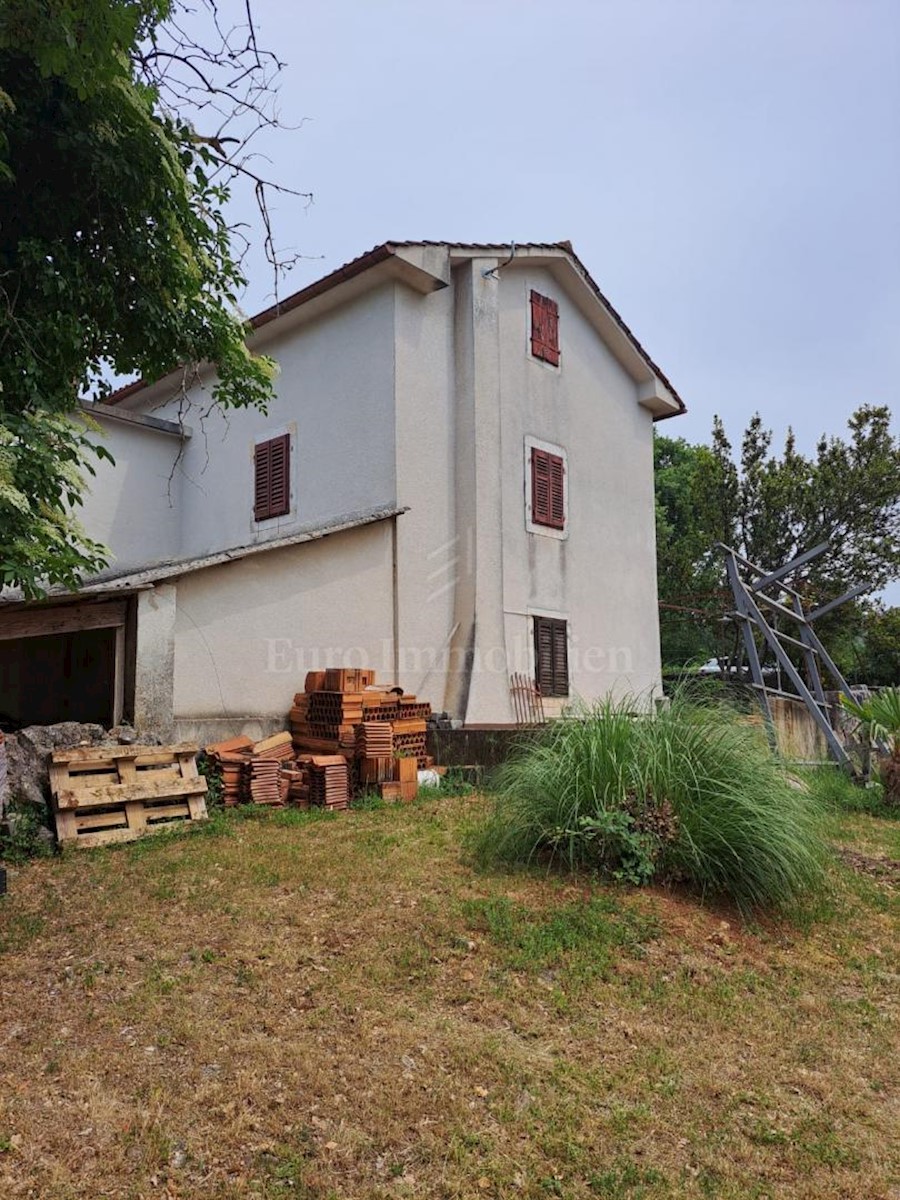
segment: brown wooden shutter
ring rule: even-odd
[[[560,358],[559,335],[559,312],[557,302],[532,290],[530,294],[531,312],[531,351],[534,356],[555,366],[559,365]]]
[[[567,655],[567,623],[563,621],[554,621],[552,633],[553,641],[553,690],[552,694],[556,696],[569,696],[569,681]]]
[[[290,436],[286,434],[271,441],[271,479],[269,513],[270,517],[285,515],[290,512],[290,474],[289,470]]]
[[[559,529],[565,529],[565,471],[563,458],[532,446],[531,459],[531,518],[533,523]]]
[[[254,514],[255,520],[260,521],[269,518],[269,510],[271,483],[271,442],[266,442],[255,445],[255,493]]]
[[[560,359],[559,334],[559,312],[557,302],[545,298],[544,333],[544,360],[554,366],[558,366]]]
[[[553,695],[553,671],[552,667],[553,649],[552,632],[550,622],[544,618],[534,617],[535,654],[535,668],[536,682],[542,695],[549,696]]]
[[[550,455],[545,451],[532,446],[531,469],[532,474],[531,487],[532,521],[537,524],[550,524],[551,489],[550,464]]]
[[[255,480],[254,517],[258,521],[288,514],[290,510],[290,435],[286,434],[257,445],[255,449]]]
[[[533,618],[535,651],[535,680],[543,696],[569,696],[569,687],[567,652],[567,621],[536,616]]]
[[[563,529],[565,525],[565,471],[563,457],[556,455],[548,455],[549,463],[550,492],[548,524],[559,529]]]
[[[542,358],[544,347],[544,316],[543,297],[538,293],[532,290],[530,294],[531,306],[531,349],[534,356]]]

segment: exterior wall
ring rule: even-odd
[[[456,454],[454,367],[454,295],[450,287],[423,297],[399,285],[396,294],[396,431],[397,503],[410,509],[397,523],[398,596],[398,647],[397,679],[405,689],[431,701],[437,710],[444,707],[456,589],[460,573],[465,570],[466,549],[456,534],[457,459]]]
[[[385,521],[311,542],[252,556],[183,576],[178,582],[177,614],[174,629],[174,703],[176,736],[209,741],[245,733],[259,736],[284,726],[294,693],[302,689],[306,671],[329,665],[372,665],[383,679],[391,676],[393,657],[392,521]]]
[[[163,435],[108,423],[119,465],[96,486],[86,525],[114,547],[118,566],[141,567],[265,541],[380,507],[409,506],[401,519],[185,575],[178,580],[171,690],[178,735],[207,738],[279,727],[307,668],[364,662],[469,723],[513,721],[508,674],[534,671],[531,620],[535,614],[562,617],[569,623],[571,692],[589,699],[612,693],[649,694],[660,682],[653,506],[652,417],[638,402],[638,387],[549,269],[521,260],[497,270],[497,257],[456,260],[448,287],[425,295],[392,280],[308,323],[287,315],[262,348],[278,361],[277,395],[268,412],[209,410],[209,394],[197,388],[184,419],[193,429],[173,481],[174,509],[166,493],[177,442]],[[563,449],[567,458],[568,518],[564,536],[527,530],[525,457],[528,438]],[[253,520],[253,448],[256,441],[291,432],[291,513],[259,524]],[[559,302],[562,364],[554,369],[530,355],[528,293],[532,286]],[[138,393],[129,407],[177,421],[176,400],[152,407]]]
[[[151,731],[167,739],[172,736],[175,656],[175,636],[178,590],[176,584],[160,584],[155,587],[139,593],[137,598],[134,688],[134,727],[139,731]]]
[[[570,698],[633,694],[647,701],[660,688],[651,415],[639,405],[637,386],[547,269],[515,266],[491,275],[496,259],[472,259],[454,267],[451,287],[424,298],[397,287],[396,422],[398,501],[412,509],[397,525],[400,683],[470,723],[513,721],[508,686],[511,671],[534,674],[532,616],[565,617],[570,630]],[[526,449],[530,441],[559,448],[566,457],[568,518],[565,532],[536,530],[528,523]],[[531,287],[559,301],[563,358],[557,369],[531,356],[528,298]],[[566,701],[547,700],[547,711],[560,712]]]
[[[116,527],[112,544],[119,560],[147,565],[173,558],[187,559],[284,536],[346,516],[394,504],[396,488],[394,466],[394,285],[390,283],[308,324],[287,327],[259,348],[277,361],[276,395],[266,415],[252,409],[223,411],[210,407],[210,392],[195,386],[182,418],[193,430],[178,467],[180,488],[177,535],[164,548],[157,538],[152,559],[145,546],[145,519]],[[291,433],[291,512],[285,516],[256,523],[253,513],[254,443],[285,432]],[[178,398],[149,408],[139,393],[129,407],[174,421],[180,419]],[[147,502],[156,506],[161,488],[146,481]]]
[[[114,552],[111,569],[117,572],[137,569],[175,557],[179,540],[181,476],[173,470],[181,442],[171,435],[106,419],[100,421],[102,436],[99,440],[115,458],[115,466],[104,460],[96,460],[96,477],[89,477],[84,506],[77,511],[77,516],[91,537],[103,543]]]
[[[648,696],[660,686],[651,414],[639,406],[636,386],[548,270],[525,268],[500,272],[500,321],[502,393],[501,449],[503,602],[509,669],[533,673],[533,642],[530,615],[563,616],[569,623],[570,694],[592,700],[610,693]],[[554,531],[528,533],[526,511],[529,482],[525,466],[525,447],[528,438],[560,447],[567,458],[568,519],[564,538]],[[529,294],[532,288],[558,301],[562,353],[560,367],[551,367],[530,355]]]

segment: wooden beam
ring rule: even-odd
[[[101,602],[88,602],[32,608],[18,607],[0,608],[0,640],[6,640],[63,634],[96,629],[124,626],[126,617],[126,600],[116,600]]]

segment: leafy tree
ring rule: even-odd
[[[721,566],[710,549],[725,531],[718,526],[715,515],[701,501],[697,481],[717,469],[718,464],[707,447],[691,445],[683,439],[672,439],[657,434],[654,443],[656,502],[656,527],[662,656],[664,664],[672,666],[703,662],[718,654],[717,620],[722,614]]]
[[[713,545],[720,540],[760,567],[773,568],[828,539],[830,549],[788,581],[802,591],[810,608],[863,583],[862,604],[843,608],[823,619],[818,631],[828,643],[857,633],[866,601],[900,573],[900,440],[892,435],[888,408],[864,405],[849,417],[847,439],[821,437],[814,458],[799,454],[793,432],[789,430],[781,456],[772,453],[772,435],[756,414],[743,435],[738,463],[721,421],[715,418],[710,447],[694,447],[657,436],[657,498],[660,593],[664,606],[676,588],[685,605],[699,610],[694,644],[679,641],[679,617],[663,606],[661,620],[665,662],[685,662],[688,648],[696,658],[712,646],[720,659],[728,656],[721,619],[730,604],[721,561]],[[736,629],[727,634],[736,650]]]
[[[54,583],[70,587],[105,563],[106,549],[87,538],[74,515],[96,455],[109,458],[91,422],[78,414],[80,398],[108,394],[111,375],[159,376],[182,364],[186,383],[205,362],[215,367],[214,400],[224,405],[265,407],[271,394],[272,363],[248,352],[236,297],[246,281],[224,212],[232,179],[250,178],[266,215],[265,181],[253,175],[242,152],[248,129],[227,135],[230,120],[255,120],[252,130],[273,122],[264,105],[277,62],[258,49],[251,23],[223,33],[215,4],[208,2],[215,36],[203,47],[182,32],[178,0],[5,0],[0,10],[0,514],[0,584],[17,586],[33,597]],[[195,127],[198,115],[216,121],[205,137]]]
[[[853,606],[829,643],[829,649],[845,677],[852,683],[863,683],[875,687],[900,686],[900,607],[888,608],[875,604],[863,606]]]

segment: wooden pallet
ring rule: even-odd
[[[181,744],[166,747],[140,746],[81,747],[53,752],[49,771],[58,838],[61,846],[93,847],[132,840],[144,834],[189,820],[206,820],[206,781],[198,773],[196,763],[197,745]]]

